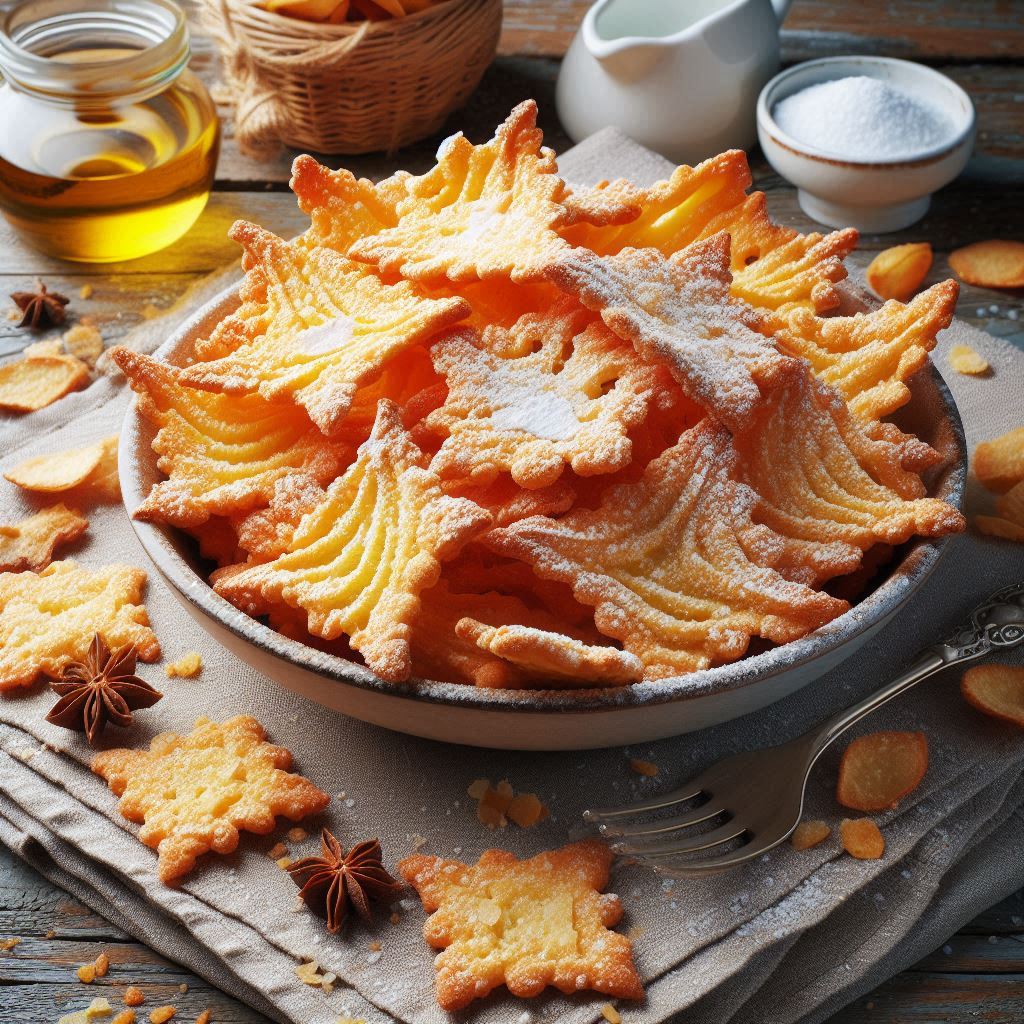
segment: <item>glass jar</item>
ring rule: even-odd
[[[134,258],[170,245],[190,228],[204,208],[212,186],[219,146],[219,121],[207,90],[188,68],[189,40],[184,14],[171,0],[23,0],[0,15],[0,209],[25,241],[49,254],[76,261],[107,262]]]

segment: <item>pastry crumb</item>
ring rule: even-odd
[[[288,854],[288,848],[284,843],[279,841],[271,848],[267,852],[267,856],[271,859],[275,861]]]
[[[21,937],[10,937],[0,940],[0,951],[5,952],[13,951],[16,947],[24,941]]]
[[[621,1024],[621,1017],[615,1007],[610,1003],[606,1003],[601,1006],[601,1013],[605,1020],[610,1024]]]
[[[77,976],[80,981],[85,984],[92,984],[97,976],[97,970],[94,963],[90,963],[77,968]]]
[[[164,1005],[153,1010],[149,1016],[150,1024],[164,1024],[176,1015],[178,1009],[172,1005]]]
[[[287,833],[287,837],[289,841],[297,843],[306,840],[308,837],[308,833],[305,829],[296,826],[289,829]]]
[[[78,293],[80,298],[84,300],[90,299],[94,293],[94,286],[90,283],[86,283],[81,286]]]
[[[651,761],[633,758],[629,762],[630,770],[636,774],[647,777],[656,777],[659,773],[659,767]]]
[[[126,1006],[133,1007],[141,1005],[144,1001],[144,995],[141,989],[134,985],[128,987],[124,993],[123,1000]]]
[[[112,1018],[110,1024],[135,1024],[137,1019],[135,1011],[129,1008],[121,1011]]]
[[[194,651],[186,654],[179,659],[166,665],[165,671],[168,678],[178,677],[187,678],[193,678],[199,675],[203,666],[201,655]]]

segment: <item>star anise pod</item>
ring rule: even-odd
[[[71,300],[58,292],[50,292],[42,281],[37,281],[37,292],[19,291],[11,294],[11,298],[22,312],[23,316],[17,327],[39,329],[63,324],[66,318],[65,308]]]
[[[364,921],[372,921],[371,901],[391,902],[403,888],[383,867],[381,848],[377,839],[357,843],[346,854],[337,838],[325,828],[321,834],[322,855],[302,859],[290,865],[288,871],[296,885],[300,886],[300,897],[311,910],[326,918],[327,930],[333,934],[339,933],[346,920],[350,904]]]
[[[67,664],[50,687],[61,697],[45,718],[52,724],[84,733],[91,747],[108,722],[123,728],[132,724],[132,711],[150,707],[164,696],[135,674],[137,652],[133,644],[112,653],[100,635],[96,633],[85,660]]]

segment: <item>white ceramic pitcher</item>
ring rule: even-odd
[[[604,127],[612,125],[676,162],[694,163],[728,148],[748,148],[756,141],[755,110],[759,91],[779,69],[779,28],[792,0],[598,0],[585,16],[561,67],[556,93],[559,116],[569,135],[577,141]]]

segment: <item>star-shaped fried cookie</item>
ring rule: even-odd
[[[290,185],[297,198],[300,209],[311,218],[311,226],[303,237],[303,242],[310,247],[323,246],[345,254],[355,241],[396,225],[398,221],[398,204],[407,194],[410,175],[402,170],[378,183],[357,178],[345,169],[331,170],[307,154],[301,154],[293,161]]]
[[[325,484],[338,475],[354,456],[354,446],[328,441],[302,411],[286,404],[270,403],[257,394],[224,396],[181,385],[181,370],[120,346],[110,354],[136,392],[140,415],[159,429],[152,443],[160,469],[168,478],[155,484],[144,502],[133,512],[135,518],[193,528],[215,515],[235,515],[270,503],[277,481],[297,472]]]
[[[937,333],[949,325],[954,314],[959,288],[955,281],[949,280],[937,284],[918,295],[908,305],[892,300],[876,310],[851,316],[819,317],[806,308],[796,308],[789,313],[775,332],[776,341],[784,351],[807,359],[820,379],[837,389],[858,419],[865,423],[872,423],[891,413],[911,399],[906,381],[927,362],[929,353],[935,346]]]
[[[563,299],[545,314],[523,316],[511,329],[487,328],[481,337],[454,333],[433,346],[434,367],[447,378],[448,394],[443,405],[426,417],[426,425],[447,438],[431,465],[444,476],[467,477],[485,484],[506,470],[522,488],[543,488],[554,483],[568,464],[580,477],[613,472],[630,461],[629,429],[641,423],[664,383],[663,370],[643,362],[632,348],[572,299]]]
[[[153,662],[160,656],[160,645],[149,625],[145,607],[141,603],[147,573],[122,564],[93,569],[80,566],[73,560],[53,562],[40,572],[0,572],[0,691],[30,685],[40,674],[57,675],[67,663],[84,660],[97,633],[112,650],[134,644],[140,661]]]
[[[111,749],[97,754],[91,769],[106,780],[114,794],[120,797],[119,810],[128,820],[142,824],[138,839],[158,852],[158,875],[167,884],[191,871],[198,857],[209,851],[227,855],[237,848],[241,830],[264,835],[274,830],[277,815],[295,821],[325,809],[330,798],[302,776],[290,773],[292,758],[288,750],[268,743],[262,726],[251,716],[238,716],[219,724],[200,717],[190,735],[163,733],[152,739],[149,750]]]
[[[732,429],[748,421],[762,400],[762,390],[771,387],[776,378],[792,371],[791,361],[780,353],[772,340],[756,329],[761,320],[748,305],[730,299],[729,238],[720,233],[667,259],[654,249],[628,250],[606,258],[578,250],[549,270],[550,279],[589,308],[599,312],[606,325],[620,337],[631,342],[644,360],[666,364],[686,395]]]
[[[385,284],[369,269],[325,248],[306,249],[302,244],[287,242],[257,226],[240,221],[232,228],[231,236],[245,247],[248,265],[259,264],[269,281],[264,330],[220,359],[196,363],[181,372],[183,384],[234,395],[257,391],[268,400],[289,400],[301,405],[324,434],[333,437],[342,427],[359,387],[372,380],[392,357],[432,337],[469,314],[469,305],[457,296],[429,299],[408,282]]]
[[[282,601],[307,612],[310,632],[328,641],[345,634],[373,671],[388,681],[403,682],[410,674],[409,635],[420,606],[420,593],[437,582],[441,562],[454,556],[467,542],[490,525],[491,515],[469,500],[443,495],[438,476],[426,468],[427,459],[405,431],[397,406],[382,399],[372,435],[360,448],[355,462],[327,490],[323,500],[300,521],[284,554],[265,564],[219,570],[215,585],[217,591],[240,607],[251,610]]]
[[[919,475],[904,468],[902,447],[884,438],[870,438],[854,418],[836,390],[816,379],[805,362],[802,373],[773,392],[772,401],[763,404],[747,428],[734,434],[739,477],[748,485],[755,498],[753,517],[786,540],[786,552],[775,564],[788,577],[816,584],[856,568],[861,554],[877,543],[900,544],[915,535],[936,536],[964,530],[962,514],[944,501],[927,497]]]
[[[498,849],[484,852],[475,866],[425,855],[414,855],[398,863],[398,871],[416,888],[430,917],[423,928],[427,943],[442,950],[435,961],[437,1001],[444,1010],[457,1011],[503,984],[516,996],[533,997],[550,984],[566,994],[592,989],[613,997],[640,999],[644,997],[628,938],[610,930],[622,917],[623,909],[617,896],[600,893],[608,885],[612,854],[603,843],[589,839],[521,861],[512,854]]]
[[[633,214],[632,203],[587,202],[586,197],[570,196],[564,183],[557,175],[553,152],[542,147],[542,134],[536,126],[537,108],[532,99],[517,106],[488,143],[474,147],[461,133],[446,140],[439,151],[437,166],[425,175],[405,182],[409,195],[398,203],[399,223],[354,243],[347,253],[353,258],[372,263],[385,273],[398,272],[410,280],[463,282],[494,277],[510,278],[517,282],[539,281],[556,254],[570,247],[556,232],[559,226],[582,219],[616,219]]]
[[[77,540],[88,528],[88,521],[76,511],[60,503],[43,509],[31,516],[13,525],[0,525],[0,572],[40,571],[49,564],[57,547]]]
[[[679,166],[669,179],[640,190],[626,182],[613,182],[609,187],[622,202],[631,199],[642,209],[638,217],[621,225],[575,225],[561,228],[560,234],[574,245],[601,255],[615,255],[629,248],[655,248],[666,257],[724,230],[732,239],[733,295],[768,310],[799,305],[821,312],[836,307],[841,299],[833,284],[847,277],[841,261],[856,245],[857,233],[850,229],[823,236],[817,233],[802,235],[773,223],[768,215],[764,193],[745,194],[752,181],[745,153],[734,149],[710,158],[696,167]]]
[[[489,533],[485,542],[494,550],[530,563],[539,575],[571,584],[577,600],[594,607],[597,627],[643,661],[645,679],[679,675],[740,657],[755,634],[781,644],[805,635],[847,609],[846,603],[783,578],[778,572],[752,561],[746,548],[756,546],[759,555],[772,549],[769,531],[755,527],[748,516],[754,497],[733,478],[735,459],[728,432],[708,419],[683,434],[678,443],[648,465],[640,480],[610,489],[595,510],[575,509],[558,520],[535,517]]]
[[[477,484],[471,479],[458,479],[442,480],[442,487],[446,494],[470,499],[490,513],[494,527],[504,526],[533,515],[556,515],[571,509],[576,496],[574,487],[563,478],[548,486],[532,489],[526,489],[520,486],[507,474],[502,474],[488,484]]]

